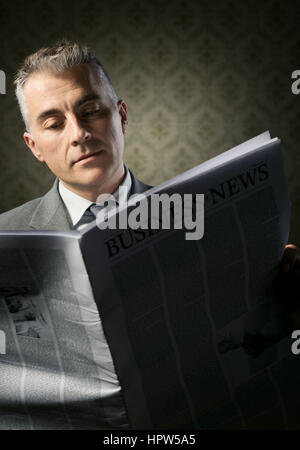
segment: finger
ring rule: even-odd
[[[282,260],[282,268],[283,272],[289,272],[295,263],[297,257],[299,252],[297,247],[293,244],[288,244],[285,248]]]

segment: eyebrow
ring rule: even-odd
[[[57,109],[49,109],[39,114],[36,120],[36,121],[40,123],[44,120],[43,119],[52,115],[58,114],[61,112]]]
[[[50,116],[52,115],[59,114],[61,111],[58,109],[53,108],[48,110],[47,110],[40,113],[37,117],[37,122],[41,123],[45,118]],[[80,99],[76,102],[75,107],[78,107],[87,102],[93,100],[101,100],[100,96],[96,94],[88,94]]]
[[[85,96],[81,98],[81,99],[76,102],[75,106],[78,107],[85,103],[86,102],[93,100],[101,100],[101,97],[99,95],[95,94],[89,94]]]

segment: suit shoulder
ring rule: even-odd
[[[40,197],[29,201],[15,208],[4,213],[0,214],[0,230],[20,230],[31,229],[29,226],[30,221],[35,210],[40,202],[42,197]]]

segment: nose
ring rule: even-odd
[[[82,145],[86,141],[90,140],[91,136],[91,134],[79,121],[76,117],[74,117],[70,119],[71,123],[71,144],[74,146]]]

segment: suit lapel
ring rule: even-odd
[[[72,229],[71,222],[69,216],[61,198],[58,191],[58,179],[56,179],[54,184],[51,190],[41,198],[41,200],[32,217],[29,226],[34,229],[53,230],[58,230],[63,231]]]
[[[135,194],[142,193],[151,188],[152,186],[144,184],[144,183],[137,179],[129,169],[128,169],[131,175],[132,183],[131,189],[130,191],[130,195]]]

